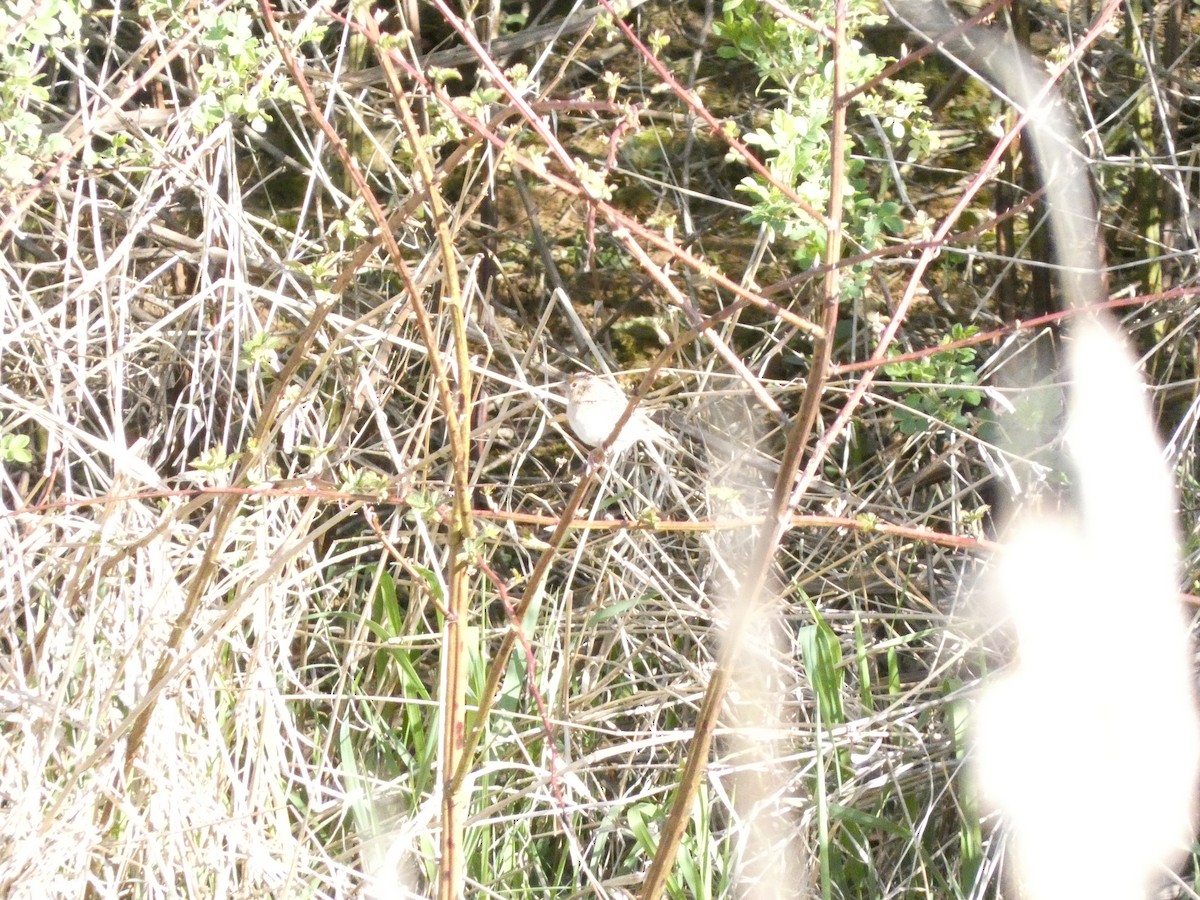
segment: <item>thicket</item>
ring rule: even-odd
[[[626,896],[646,889],[694,899],[806,886],[829,897],[998,896],[1005,837],[962,774],[972,691],[1012,654],[1008,633],[978,628],[968,599],[1008,509],[1065,504],[1072,476],[1059,451],[1061,325],[1036,171],[1021,148],[1019,112],[866,2],[623,3],[619,16],[564,4],[453,9],[441,1],[380,6],[150,0],[134,5],[15,0],[0,8],[0,626],[0,885],[7,896],[426,896],[464,884],[467,896]],[[1188,566],[1181,592],[1197,594],[1196,120],[1194,10],[1183,2],[1090,10],[1022,2],[988,13],[1046,60],[1077,118],[1101,206],[1110,303],[1139,349],[1178,486]],[[660,463],[642,450],[591,464],[561,418],[566,377],[583,369],[615,372],[682,444]],[[1072,748],[1047,748],[1048,764],[1068,764]]]

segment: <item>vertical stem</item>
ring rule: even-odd
[[[1136,212],[1139,232],[1144,238],[1143,251],[1146,261],[1141,280],[1141,291],[1148,295],[1159,294],[1163,288],[1163,266],[1158,260],[1162,246],[1162,191],[1153,163],[1157,150],[1155,95],[1149,87],[1150,43],[1155,40],[1154,20],[1147,12],[1140,0],[1129,2],[1129,48],[1135,63],[1134,75],[1141,84],[1142,96],[1135,109],[1134,116],[1138,158],[1129,199]]]
[[[1018,317],[1027,318],[1047,314],[1058,308],[1054,298],[1052,254],[1049,237],[1049,228],[1044,225],[1047,208],[1044,203],[1034,202],[1026,214],[1028,224],[1027,257],[1035,263],[1029,270],[1030,284],[1027,293],[1028,301],[1017,313]],[[1020,140],[1020,159],[1019,179],[1028,197],[1037,194],[1042,187],[1042,176],[1034,164],[1035,150],[1028,131],[1023,131]],[[1031,34],[1031,24],[1025,2],[1014,0],[1009,12],[1015,37],[1019,46],[1029,46]],[[1015,147],[1010,147],[1009,152],[1013,157],[1017,156]],[[1017,117],[1010,112],[1011,118],[1016,121]]]
[[[464,896],[465,868],[463,853],[467,803],[462,780],[454,777],[464,757],[468,668],[466,637],[470,614],[470,546],[473,536],[470,478],[470,402],[472,387],[464,301],[459,280],[453,238],[447,225],[447,208],[438,191],[435,168],[422,141],[423,135],[389,54],[380,54],[380,60],[426,193],[442,263],[441,313],[449,314],[454,351],[452,370],[443,370],[437,345],[430,328],[430,315],[422,308],[423,298],[413,293],[410,302],[426,337],[445,410],[451,448],[453,497],[448,540],[450,563],[447,604],[443,638],[440,767],[442,790],[438,897],[442,900],[457,900]],[[366,16],[362,24],[372,46],[379,44],[380,34],[374,19]]]
[[[820,399],[828,372],[839,309],[840,261],[846,153],[845,130],[845,76],[842,49],[845,43],[846,0],[835,0],[833,47],[833,86],[831,126],[831,170],[824,263],[824,333],[816,338],[808,388],[789,432],[788,441],[765,521],[760,531],[738,607],[731,609],[731,621],[721,648],[718,664],[705,691],[683,773],[659,841],[658,849],[644,880],[641,896],[645,900],[661,897],[676,859],[707,765],[713,733],[747,632],[759,619],[775,554],[803,492],[793,492],[793,485],[820,409]]]

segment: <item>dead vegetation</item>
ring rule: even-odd
[[[1019,140],[985,166],[1018,117],[970,80],[940,96],[928,120],[938,146],[920,158],[854,107],[827,128],[860,182],[862,203],[895,202],[901,223],[868,249],[848,226],[801,263],[797,243],[754,222],[742,182],[771,155],[744,140],[784,103],[748,60],[718,55],[720,5],[643,3],[622,18],[570,18],[573,7],[548,5],[542,18],[463,18],[440,2],[391,8],[160,4],[68,15],[27,50],[46,97],[5,89],[4,102],[44,123],[38,147],[4,133],[9,158],[0,213],[0,425],[3,591],[0,607],[0,884],[7,896],[448,896],[626,896],[671,843],[670,896],[776,896],[780,885],[849,897],[998,895],[1003,839],[960,776],[971,689],[1008,654],[1008,636],[968,627],[966,591],[992,546],[1001,502],[1060,504],[1071,481],[1051,441],[1063,385],[1020,377],[1053,359],[1061,317],[1037,274],[1050,261]],[[1055,6],[1025,6],[1041,53],[1061,61],[1088,40],[1060,82],[1079,117],[1103,213],[1110,298],[1140,350],[1183,497],[1189,580],[1198,571],[1192,508],[1196,488],[1195,69],[1187,9],[1172,3],[1140,19],[1075,20]],[[683,444],[661,467],[640,450],[593,469],[562,421],[564,378],[580,369],[615,371]],[[908,56],[920,43],[880,22],[863,36],[929,90],[950,80],[948,64]],[[825,10],[762,3],[759,16],[812,28],[830,65],[850,45]],[[690,759],[705,761],[675,837],[668,816]],[[846,211],[763,180],[825,227]],[[10,35],[37,16],[20,6],[2,20]],[[696,740],[696,723],[716,722],[710,749]],[[915,367],[880,369],[890,351]]]

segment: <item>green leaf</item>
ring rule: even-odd
[[[845,674],[841,668],[842,656],[840,641],[821,616],[812,602],[805,597],[815,624],[799,628],[798,639],[807,675],[817,698],[823,722],[827,725],[844,724],[845,717],[841,693]]]

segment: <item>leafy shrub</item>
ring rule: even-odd
[[[917,359],[891,363],[883,367],[883,371],[896,382],[892,387],[900,396],[903,405],[895,413],[897,427],[906,436],[929,430],[932,422],[940,422],[961,430],[969,424],[964,411],[982,402],[982,392],[976,388],[977,372],[972,366],[977,354],[973,347],[960,347]],[[950,333],[942,338],[941,345],[962,341],[978,333],[977,327],[954,324]]]

